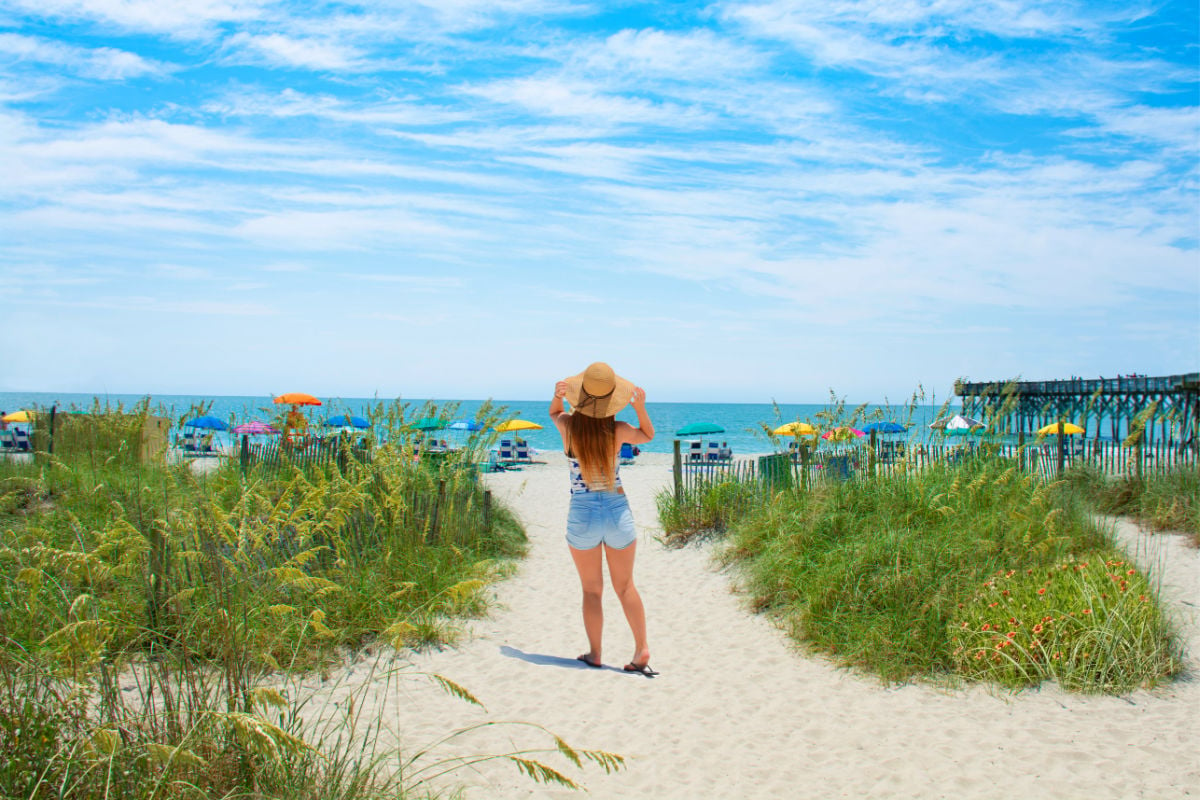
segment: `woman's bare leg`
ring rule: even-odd
[[[650,656],[647,640],[644,606],[633,581],[633,569],[636,552],[636,541],[628,547],[623,549],[605,548],[611,582],[620,601],[633,635],[635,645],[634,664],[643,665],[648,663]]]
[[[600,546],[586,550],[581,550],[568,546],[580,577],[583,595],[582,609],[584,623],[590,650],[585,656],[592,662],[597,664],[601,663],[601,644],[603,628],[602,594],[603,590],[603,570]]]

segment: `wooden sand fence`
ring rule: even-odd
[[[448,541],[456,545],[470,545],[476,537],[469,535],[470,531],[490,531],[492,522],[492,495],[490,490],[479,491],[477,467],[467,461],[456,464],[426,452],[419,463],[429,472],[428,482],[412,481],[405,490],[403,501],[392,504],[393,518],[388,521],[391,527],[415,531],[428,543]],[[322,438],[310,437],[303,441],[276,440],[262,444],[253,444],[243,435],[239,451],[239,461],[244,471],[256,466],[276,470],[292,466],[303,468],[329,468],[345,471],[351,463],[368,464],[372,457],[371,447],[365,439]],[[378,542],[358,541],[359,546],[372,546]]]
[[[1055,480],[1067,467],[1092,466],[1108,476],[1139,476],[1164,473],[1200,465],[1200,450],[1163,440],[1126,445],[1118,442],[1079,439],[1053,436],[1027,444],[987,441],[949,441],[873,449],[867,445],[827,451],[770,454],[753,458],[734,458],[719,460],[689,459],[681,453],[676,440],[673,465],[675,498],[677,503],[697,501],[701,493],[722,483],[755,484],[764,494],[787,488],[802,489],[820,481],[856,479],[867,476],[905,474],[986,454],[1009,458],[1045,481]]]

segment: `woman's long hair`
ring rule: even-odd
[[[616,455],[615,432],[615,416],[596,418],[580,413],[573,413],[568,416],[568,451],[579,463],[582,476],[589,489],[601,491],[612,490],[616,482],[615,469]]]

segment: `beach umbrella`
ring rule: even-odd
[[[777,436],[791,436],[814,435],[817,433],[816,429],[810,424],[806,422],[794,421],[780,426],[771,431],[771,434]]]
[[[944,431],[948,433],[969,433],[985,427],[985,423],[975,419],[958,414],[952,416],[940,419],[929,425],[931,429]]]
[[[319,406],[323,404],[320,400],[309,394],[301,392],[292,392],[283,394],[274,398],[274,403],[278,404],[297,405],[312,405]]]
[[[30,423],[35,415],[34,412],[27,410],[20,410],[3,415],[1,419],[6,423]]]
[[[409,424],[410,428],[421,431],[426,431],[439,430],[445,428],[447,424],[446,420],[435,418],[424,418]]]
[[[218,418],[208,415],[204,415],[193,419],[183,423],[184,427],[198,428],[222,431],[228,430],[228,425]]]
[[[529,430],[542,429],[543,425],[527,420],[516,418],[497,425],[494,429],[497,432],[513,432],[523,430]]]
[[[691,436],[720,433],[726,432],[723,427],[714,423],[703,422],[690,424],[674,432],[676,436]]]
[[[452,422],[447,426],[449,430],[462,431],[478,431],[483,429],[483,425],[479,422],[474,420],[460,419]]]
[[[830,441],[848,441],[865,436],[863,431],[846,426],[841,426],[833,429],[822,434],[821,438]]]
[[[865,433],[880,433],[884,434],[901,433],[906,431],[905,426],[895,422],[888,421],[886,422],[874,422],[867,425],[862,429]]]
[[[370,422],[366,419],[360,416],[343,414],[329,418],[325,424],[330,427],[349,428],[365,429],[370,427]]]
[[[232,429],[233,433],[240,435],[245,434],[249,435],[272,434],[278,434],[281,432],[269,424],[256,420],[236,426]]]
[[[1063,422],[1063,431],[1064,435],[1082,434],[1086,431],[1076,424],[1068,422]],[[1037,430],[1038,435],[1043,436],[1057,434],[1059,426],[1057,422],[1042,427]]]

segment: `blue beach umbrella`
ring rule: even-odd
[[[221,420],[213,416],[205,415],[193,419],[182,424],[186,427],[199,428],[223,431],[228,430],[227,424]]]
[[[878,433],[883,434],[902,433],[906,431],[905,426],[895,422],[887,421],[889,422],[874,422],[864,426],[863,431],[867,433]]]
[[[441,430],[447,426],[446,420],[435,418],[425,418],[411,423],[408,427],[416,430],[423,431]]]
[[[724,428],[714,423],[703,422],[690,424],[674,432],[676,436],[691,436],[720,433],[726,432]]]
[[[370,427],[370,422],[366,419],[360,416],[342,414],[330,418],[326,421],[326,425],[330,427],[337,427],[341,428],[348,427],[363,429]]]
[[[474,420],[460,419],[452,422],[446,427],[450,430],[461,431],[478,431],[483,429],[482,424]]]

